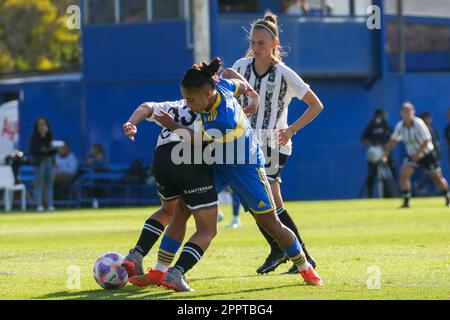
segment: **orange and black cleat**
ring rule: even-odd
[[[315,286],[321,286],[324,284],[322,280],[317,273],[314,268],[310,265],[307,269],[300,271],[299,272],[303,278],[305,283],[308,285]]]
[[[167,272],[163,272],[159,270],[149,269],[147,273],[146,274],[129,278],[129,282],[137,286],[142,287],[146,287],[150,285],[161,286],[164,278],[166,276]]]

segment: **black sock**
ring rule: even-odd
[[[441,190],[441,194],[445,197],[447,205],[449,204],[450,200],[450,190],[448,189],[446,190]]]
[[[403,190],[402,192],[402,196],[404,201],[404,205],[409,205],[409,203],[411,196],[411,191],[407,190]]]
[[[302,247],[304,246],[304,243],[300,236],[299,232],[297,228],[297,227],[287,211],[287,210],[282,207],[277,209],[277,213],[280,220],[285,226],[292,230],[297,237]]]
[[[135,248],[144,258],[162,234],[164,230],[164,226],[159,222],[153,219],[149,218],[145,223],[143,228],[139,239],[135,247]]]
[[[310,256],[305,244],[302,239],[295,223],[292,219],[287,211],[284,207],[280,207],[282,208],[277,209],[278,216],[281,222],[287,227],[292,230],[297,237],[299,241],[305,255],[308,261],[311,261],[312,258]]]
[[[174,267],[175,268],[179,270],[184,274],[188,272],[193,266],[199,262],[202,257],[204,253],[204,251],[197,245],[191,242],[187,242],[184,246],[183,248],[180,256]]]

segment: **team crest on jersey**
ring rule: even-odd
[[[269,93],[273,93],[273,92],[275,89],[276,83],[274,82],[267,82],[266,92],[267,91]]]

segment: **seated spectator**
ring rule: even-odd
[[[78,161],[75,156],[71,151],[69,146],[66,141],[64,146],[58,149],[58,152],[55,158],[56,162],[55,173],[55,185],[59,187],[65,187],[69,186],[76,174],[78,169]]]
[[[93,167],[94,170],[99,169],[103,168],[102,167],[106,162],[105,153],[103,148],[101,144],[93,144],[91,148],[90,154],[85,158],[85,160],[84,165]]]

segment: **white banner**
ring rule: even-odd
[[[4,160],[7,155],[13,151],[14,151],[17,146],[19,138],[19,132],[18,119],[19,121],[18,110],[19,102],[15,100],[0,105],[0,163],[4,163]]]

